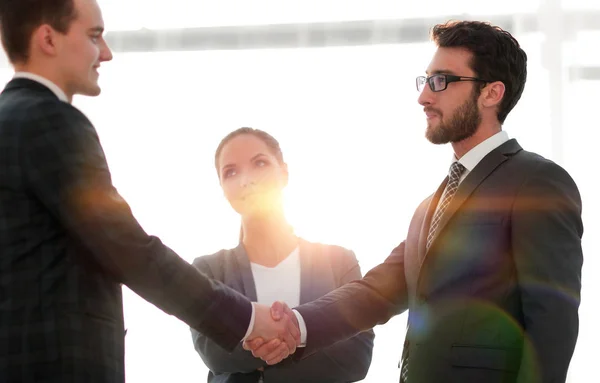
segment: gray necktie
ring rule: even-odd
[[[454,162],[451,166],[449,172],[449,177],[448,182],[445,188],[436,212],[435,213],[431,223],[428,235],[426,249],[430,247],[441,219],[445,211],[449,205],[457,190],[459,185],[459,181],[462,174],[465,170],[464,166],[458,162]]]
[[[400,379],[400,383],[407,383],[408,365],[408,351],[407,351],[402,359],[402,363]]]

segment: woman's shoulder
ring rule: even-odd
[[[320,242],[312,242],[301,238],[301,243],[309,250],[311,254],[318,255],[321,259],[325,258],[331,261],[336,262],[356,262],[356,257],[354,251],[340,245],[322,243]]]
[[[331,274],[335,281],[335,286],[339,287],[348,281],[361,278],[359,263],[353,251],[343,246],[330,244],[310,242],[306,241],[304,246],[307,251],[305,256],[309,257],[309,261],[311,265],[310,269],[320,274],[327,273]]]
[[[226,249],[222,249],[212,254],[208,254],[197,257],[193,260],[193,265],[201,269],[209,268],[213,270],[222,268],[226,264],[231,261],[234,257],[234,252],[236,251],[237,247],[236,248]]]

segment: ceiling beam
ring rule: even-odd
[[[470,19],[487,20],[509,31],[514,31],[518,21],[518,33],[528,33],[541,31],[541,14],[515,14],[513,15],[475,16],[461,15],[433,18],[387,20],[373,20],[287,24],[190,28],[155,30],[115,31],[107,33],[106,39],[115,52],[197,51],[206,50],[270,49],[336,46],[355,46],[366,45],[416,43],[428,41],[430,28],[434,25],[449,19]],[[583,30],[600,30],[600,11],[565,11],[562,15],[565,29],[570,35]]]

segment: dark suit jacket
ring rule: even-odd
[[[304,360],[294,363],[290,358],[274,366],[268,366],[240,346],[232,353],[228,353],[208,338],[193,330],[192,336],[195,348],[209,369],[208,383],[226,383],[257,382],[261,373],[255,371],[262,366],[265,370],[263,378],[266,383],[273,382],[300,383],[300,382],[317,383],[351,382],[364,379],[368,371],[371,361],[374,335],[373,331],[366,331],[350,339],[327,348]],[[360,267],[353,252],[342,247],[312,243],[301,240],[299,252],[301,265],[301,286],[300,303],[309,302],[348,282],[361,278]],[[257,296],[251,266],[244,248],[240,243],[238,247],[195,259],[194,264],[201,271],[233,288],[246,296],[252,301],[257,301]]]
[[[364,279],[347,285],[314,302],[298,307],[307,325],[308,337],[306,354],[375,325],[384,323],[397,313],[409,309],[409,326],[404,351],[409,353],[409,383],[460,382],[531,382],[564,383],[578,333],[578,309],[580,298],[582,257],[581,240],[583,232],[580,195],[575,184],[567,172],[553,162],[523,150],[515,140],[510,140],[488,154],[462,182],[437,231],[437,236],[427,252],[425,246],[431,219],[446,182],[417,208],[410,225],[407,238],[391,254],[386,261],[369,272]]]
[[[0,382],[110,383],[124,382],[124,331],[121,283],[125,284],[142,297],[212,338],[224,348],[232,350],[244,336],[251,316],[251,304],[245,297],[203,275],[154,237],[147,235],[133,217],[128,206],[113,187],[107,163],[95,129],[87,118],[70,104],[62,102],[45,86],[27,79],[16,79],[9,82],[0,96]]]

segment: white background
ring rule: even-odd
[[[298,234],[309,240],[338,244],[355,250],[364,273],[385,259],[391,249],[404,239],[413,210],[444,178],[451,156],[451,147],[431,145],[424,137],[425,122],[413,79],[424,72],[434,48],[430,43],[328,48],[230,51],[119,53],[101,68],[102,95],[97,98],[76,98],[74,103],[94,121],[105,149],[116,185],[147,232],[158,236],[187,260],[236,245],[240,221],[221,194],[213,162],[214,151],[223,135],[244,125],[259,128],[272,133],[280,142],[290,169],[290,183],[286,193],[286,211]],[[594,307],[600,287],[597,277],[600,227],[593,213],[600,211],[597,200],[600,192],[596,176],[597,96],[600,81],[552,81],[543,52],[544,33],[516,35],[529,56],[528,81],[521,101],[505,122],[504,129],[524,147],[556,161],[570,172],[580,189],[584,203],[584,269],[579,341],[571,366],[569,382],[599,382],[594,351],[600,339],[597,329],[600,315]],[[462,13],[494,15],[514,12],[535,12],[541,1],[429,1],[426,7],[410,7],[402,1],[246,0],[193,1],[99,0],[108,30],[297,22],[420,17]],[[127,381],[132,383],[205,381],[207,370],[193,348],[189,328],[125,289]],[[396,382],[406,318],[402,315],[377,328],[373,360],[366,382]],[[597,33],[580,33],[560,48],[565,65],[600,65]],[[550,93],[560,85],[563,110],[561,142],[557,144],[552,130]],[[570,1],[568,9],[600,9],[598,1]],[[9,81],[11,69],[1,68],[0,81]]]

